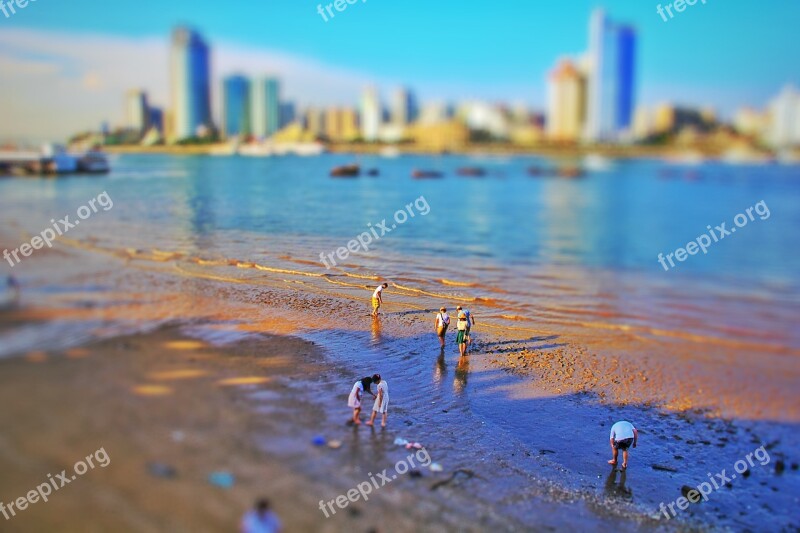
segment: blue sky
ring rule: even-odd
[[[588,0],[492,0],[402,0],[369,0],[351,5],[326,23],[316,12],[317,1],[307,0],[136,0],[37,0],[10,18],[0,17],[0,54],[14,54],[17,61],[26,59],[20,50],[1,38],[6,30],[96,39],[166,40],[173,25],[186,22],[200,29],[210,42],[279,53],[339,71],[357,73],[359,80],[371,79],[379,83],[405,83],[415,87],[423,98],[480,98],[526,102],[537,107],[544,104],[545,76],[560,56],[580,54],[587,48],[588,19],[591,9],[602,4]],[[656,3],[645,0],[609,0],[603,4],[614,19],[631,23],[639,29],[638,94],[644,104],[664,101],[715,106],[726,115],[740,105],[761,106],[787,82],[800,83],[800,40],[795,37],[800,16],[800,2],[792,0],[710,0],[689,7],[666,24],[656,13]],[[47,56],[46,50],[29,53]]]

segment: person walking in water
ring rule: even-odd
[[[466,316],[467,321],[466,322],[466,337],[467,349],[471,343],[471,338],[470,334],[471,328],[475,323],[474,317],[469,310],[463,309],[461,305],[457,306],[457,311],[459,312],[463,311]]]
[[[467,335],[468,323],[466,315],[463,310],[458,311],[457,318],[457,343],[459,347],[460,356],[463,357],[466,355]]]
[[[389,395],[387,382],[381,378],[379,374],[373,375],[373,383],[377,383],[376,396],[371,417],[365,425],[372,426],[379,412],[382,416],[382,420],[381,427],[386,427],[388,413]]]
[[[610,434],[610,443],[612,450],[612,459],[607,462],[616,466],[618,457],[618,450],[623,450],[623,457],[622,470],[627,468],[629,454],[628,450],[631,445],[636,449],[638,438],[638,431],[629,421],[619,421],[612,426]]]
[[[360,425],[360,415],[363,396],[365,392],[369,392],[374,398],[375,394],[371,390],[371,385],[373,382],[373,377],[365,377],[354,384],[348,399],[348,406],[353,408],[353,415],[352,420],[355,425]]]
[[[382,293],[383,289],[388,288],[388,283],[383,283],[376,288],[372,296],[372,305],[373,309],[372,316],[377,318],[378,311],[382,304]]]
[[[439,312],[436,316],[434,325],[435,327],[435,331],[439,339],[442,350],[445,346],[445,335],[447,330],[450,323],[450,318],[447,313],[445,307],[441,307]]]

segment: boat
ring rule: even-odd
[[[546,170],[542,167],[536,166],[532,166],[527,169],[527,172],[530,177],[531,176],[535,177],[542,176],[546,174]]]
[[[442,178],[444,175],[441,171],[413,169],[412,174],[413,179],[431,179]]]
[[[486,175],[486,171],[480,167],[462,167],[457,169],[456,173],[460,176],[467,177],[483,177]]]
[[[93,148],[77,159],[77,171],[82,173],[91,174],[105,174],[110,172],[110,167],[106,154],[97,148]]]
[[[360,166],[356,164],[349,164],[335,167],[331,170],[330,175],[332,177],[358,177],[360,174]]]
[[[573,178],[579,178],[585,176],[585,172],[582,168],[575,166],[569,166],[567,167],[562,167],[556,170],[556,174],[558,177]]]

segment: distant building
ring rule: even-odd
[[[463,148],[470,142],[470,132],[467,126],[463,122],[453,119],[442,122],[437,122],[427,123],[417,122],[409,128],[410,133],[410,137],[420,149],[436,152],[455,151]]]
[[[751,108],[745,107],[736,112],[733,122],[735,129],[741,134],[756,138],[761,138],[768,132],[770,123],[769,115]]]
[[[253,134],[260,138],[267,138],[271,136],[280,129],[280,85],[279,80],[275,78],[267,77],[255,81],[252,90],[252,118]]]
[[[689,108],[677,107],[670,104],[661,104],[656,107],[654,115],[654,133],[677,133],[685,129],[691,128],[697,131],[706,131],[710,128],[711,124],[708,120],[710,117],[702,111]]]
[[[589,63],[591,69],[588,82],[587,116],[585,133],[586,139],[592,142],[616,140],[631,127],[635,105],[635,77],[636,31],[632,26],[614,24],[607,16],[604,10],[598,9],[593,12],[590,21]]]
[[[171,110],[173,114],[173,126],[172,135],[176,141],[194,137],[199,133],[211,131],[213,127],[211,116],[211,77],[209,47],[198,32],[188,28],[180,27],[173,30],[170,57],[171,89]]]
[[[288,125],[294,122],[296,118],[296,110],[294,102],[283,102],[280,104],[279,119],[279,129],[282,129]]]
[[[355,140],[360,137],[357,112],[353,109],[349,108],[338,108],[333,107],[326,109],[324,122],[325,130],[325,137],[334,142],[347,142]]]
[[[453,111],[452,106],[444,102],[428,102],[423,105],[419,117],[419,121],[426,124],[434,124],[449,121],[453,116]]]
[[[586,79],[571,60],[563,60],[551,73],[548,80],[548,100],[547,133],[552,140],[574,142],[578,140],[582,134],[585,122],[586,111],[585,107],[586,99]]]
[[[477,134],[478,138],[482,135],[487,136],[493,139],[508,139],[510,131],[510,114],[501,106],[486,102],[480,101],[468,101],[463,103],[459,106],[457,116],[461,118],[471,131]]]
[[[771,121],[767,135],[767,140],[774,148],[786,148],[794,146],[800,146],[800,93],[793,85],[788,85],[769,103],[769,110]]]
[[[126,119],[125,128],[135,132],[140,135],[143,135],[149,127],[150,121],[150,116],[147,95],[145,91],[135,89],[127,92],[125,98],[125,113]]]
[[[304,127],[314,138],[322,136],[325,134],[325,120],[323,111],[317,108],[311,107],[306,110],[303,122]]]
[[[361,99],[360,120],[362,136],[363,140],[367,142],[373,142],[379,139],[383,111],[379,95],[377,89],[373,87],[365,89]]]
[[[251,87],[249,79],[242,75],[233,75],[223,79],[223,132],[225,137],[247,137],[252,133],[251,120]]]
[[[398,126],[404,127],[414,122],[418,116],[418,108],[415,96],[408,88],[401,88],[396,89],[392,97],[391,110],[391,123]]]
[[[643,106],[638,106],[635,112],[632,129],[633,129],[633,137],[638,140],[643,140],[650,136],[654,132],[653,115],[650,109]]]
[[[148,121],[149,125],[149,129],[156,129],[162,136],[165,132],[164,116],[164,112],[162,108],[156,107],[149,107],[149,117]]]

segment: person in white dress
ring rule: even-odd
[[[362,399],[365,392],[368,392],[374,396],[376,395],[371,390],[371,385],[373,382],[373,377],[365,377],[354,384],[348,399],[348,406],[353,408],[353,415],[352,420],[355,425],[360,425],[360,415],[362,403]]]
[[[389,397],[388,385],[386,381],[382,379],[380,375],[376,374],[373,378],[373,383],[377,383],[376,396],[371,417],[367,424],[367,425],[372,426],[379,412],[382,416],[382,421],[381,426],[386,427],[388,413]]]

